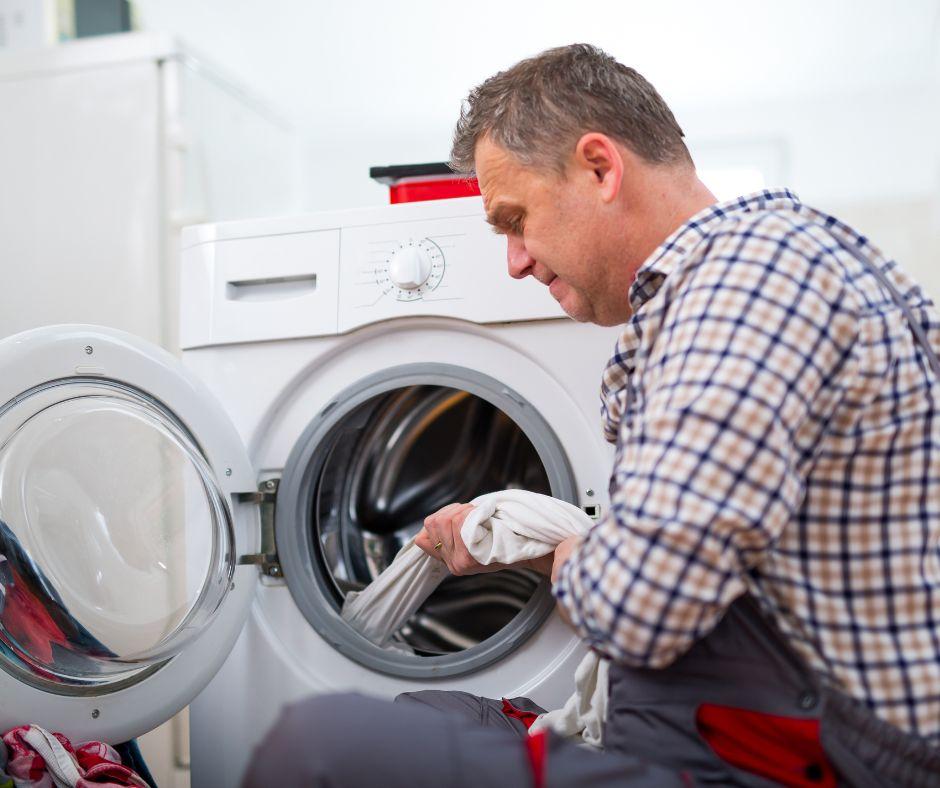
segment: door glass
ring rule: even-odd
[[[73,380],[39,387],[0,409],[0,666],[49,690],[69,692],[120,686],[177,653],[217,610],[233,574],[231,520],[225,501],[201,452],[177,421],[160,405],[128,387],[105,381]]]

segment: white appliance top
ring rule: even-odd
[[[251,237],[289,234],[367,225],[374,225],[414,220],[447,218],[456,215],[477,215],[484,222],[482,200],[479,196],[388,205],[307,213],[290,216],[266,217],[191,226],[182,229],[182,248],[185,249],[204,242],[242,239]]]
[[[188,228],[183,231],[181,342],[183,349],[224,344],[342,334],[380,321],[417,316],[449,317],[479,324],[567,318],[545,287],[533,279],[513,280],[506,270],[506,239],[494,234],[485,221],[481,198],[471,197],[286,217],[222,223]]]
[[[164,59],[180,55],[182,51],[180,46],[172,37],[162,33],[148,32],[133,32],[64,42],[54,46],[0,54],[0,79],[80,68],[99,68],[134,61]]]
[[[166,33],[142,31],[99,36],[62,42],[56,45],[29,50],[0,53],[0,81],[40,76],[48,77],[69,71],[118,67],[133,63],[177,61],[193,71],[208,74],[213,81],[279,125],[290,126],[289,121],[263,99],[241,85],[239,81],[225,69]]]

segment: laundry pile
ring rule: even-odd
[[[483,495],[471,501],[474,507],[461,527],[461,536],[472,556],[482,564],[501,563],[510,564],[547,555],[565,538],[586,533],[594,522],[581,510],[572,504],[539,494],[520,490],[507,490]],[[398,649],[392,638],[447,575],[446,565],[423,552],[412,540],[404,546],[390,566],[363,591],[348,594],[342,612],[343,619],[370,641],[384,648]],[[607,700],[607,663],[591,651],[580,663],[575,672],[575,691],[562,708],[541,714],[529,729],[530,733],[550,728],[562,736],[579,737],[586,744],[601,748]]]
[[[36,725],[23,725],[3,733],[0,745],[0,788],[117,788],[127,786],[149,788],[150,784],[128,766],[123,765],[121,757],[113,747],[101,742],[88,742],[75,748],[66,737],[58,733],[51,733]]]

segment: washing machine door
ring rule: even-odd
[[[255,489],[255,476],[238,433],[211,394],[165,351],[122,332],[89,326],[58,326],[26,332],[0,341],[0,730],[31,722],[65,734],[75,741],[100,740],[116,743],[141,734],[172,716],[195,696],[220,667],[241,629],[252,597],[256,570],[238,566],[238,556],[257,551],[258,506],[239,502],[239,494]]]

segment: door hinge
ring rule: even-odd
[[[241,493],[237,495],[237,501],[244,503],[255,503],[259,505],[261,526],[261,545],[259,553],[242,555],[238,560],[238,565],[255,565],[259,566],[263,574],[273,578],[283,578],[283,572],[278,559],[275,538],[275,517],[276,501],[279,479],[269,479],[260,483],[258,491],[250,493]]]

